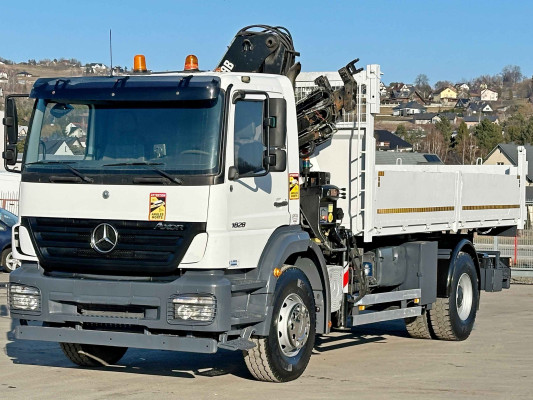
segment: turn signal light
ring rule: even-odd
[[[273,271],[273,273],[274,277],[278,278],[282,273],[281,269],[279,268],[275,268]]]
[[[147,72],[145,56],[143,55],[135,55],[134,58],[134,66],[133,70],[134,72],[143,73]]]
[[[194,55],[188,55],[185,60],[185,63],[184,70],[198,70],[198,58]]]

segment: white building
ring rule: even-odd
[[[498,93],[492,90],[487,88],[488,89],[483,89],[481,92],[481,101],[497,101],[498,99]]]

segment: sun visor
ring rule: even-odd
[[[150,75],[144,76],[99,77],[57,78],[41,78],[36,81],[29,97],[57,101],[127,101],[180,101],[211,100],[217,99],[220,92],[220,81],[219,77],[201,76],[159,76]]]

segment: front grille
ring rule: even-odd
[[[183,227],[180,231],[154,229],[159,222],[140,221],[106,220],[27,217],[22,217],[22,224],[30,231],[32,240],[37,250],[37,254],[41,265],[46,271],[64,271],[85,273],[150,275],[167,274],[175,271],[195,235],[201,232],[205,232],[205,223],[165,222]],[[118,240],[116,246],[111,252],[103,254],[98,252],[91,247],[91,236],[94,229],[99,225],[105,222],[113,226],[118,233]]]
[[[112,305],[90,304],[79,304],[78,307],[78,312],[80,315],[98,317],[108,317],[128,319],[145,319],[145,307],[139,306],[124,306]]]

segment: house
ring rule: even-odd
[[[475,101],[477,102],[470,102],[468,106],[465,111],[466,111],[467,115],[472,115],[483,114],[492,113],[493,109],[489,103]]]
[[[113,67],[113,70],[112,70],[114,74],[123,74],[127,71],[125,69],[119,66],[117,66]]]
[[[498,99],[498,94],[497,92],[487,88],[481,91],[480,97],[481,101],[497,101]]]
[[[413,116],[413,123],[417,125],[433,124],[441,120],[441,119],[438,114],[439,113],[422,113]]]
[[[86,134],[85,131],[78,125],[74,123],[70,123],[66,126],[65,130],[65,134],[70,137],[74,137],[79,138],[87,135]]]
[[[498,144],[486,157],[483,164],[488,165],[510,165],[517,166],[518,162],[518,145],[511,143],[505,144]],[[530,224],[533,216],[533,162],[528,162],[528,171],[526,175],[526,180],[527,184],[526,188],[526,203],[528,210],[528,219]],[[533,160],[533,145],[525,145],[526,153],[526,160]]]
[[[413,147],[411,144],[402,139],[398,136],[387,130],[374,130],[374,137],[376,141],[376,149],[383,151],[394,151],[399,152],[408,151],[412,151]]]
[[[439,113],[438,115],[441,120],[444,118],[448,119],[451,124],[456,124],[457,122],[457,115],[454,113]]]
[[[459,83],[454,86],[457,91],[457,94],[458,98],[468,98],[470,89],[469,85],[465,83]]]
[[[78,153],[78,148],[80,149],[83,147],[78,138],[48,138],[47,140],[43,140],[45,151],[47,155],[66,156],[71,156]]]
[[[455,104],[457,100],[458,95],[458,91],[455,88],[451,87],[444,87],[433,93],[433,101],[435,102],[439,102],[446,105],[453,104]]]
[[[380,80],[379,86],[380,84],[379,90],[381,98],[382,97],[387,97],[388,95],[388,91],[386,85]]]
[[[401,83],[396,84],[392,85],[388,88],[388,94],[391,102],[404,102],[417,101],[423,105],[426,101],[426,100],[416,89],[413,85],[409,85]]]
[[[499,144],[493,149],[489,153],[485,158],[483,164],[490,165],[517,165],[518,155],[517,144],[513,143],[508,143],[506,144]],[[528,172],[526,177],[529,184],[533,184],[533,163],[528,163]],[[529,160],[533,160],[533,145],[525,145],[526,153],[526,158]]]
[[[455,108],[459,109],[463,109],[467,108],[469,103],[470,103],[470,99],[466,98],[459,98],[458,97],[457,102],[454,107]]]
[[[27,136],[28,132],[28,126],[19,125],[18,128],[18,138],[21,139]]]
[[[107,70],[107,66],[103,64],[99,63],[89,63],[91,64],[86,64],[86,72],[95,74],[100,73],[105,73]]]
[[[409,102],[403,103],[393,109],[393,115],[396,116],[408,116],[425,112],[427,109],[419,103],[415,101],[411,101]]]
[[[493,123],[499,124],[499,120],[497,116],[491,116],[493,115],[485,116],[478,114],[480,115],[468,116],[463,117],[463,119],[466,124],[468,128],[477,126],[481,121],[486,119]]]
[[[0,80],[6,80],[8,79],[8,75],[7,72],[0,72]]]
[[[469,97],[471,101],[481,101],[481,93],[479,92],[471,92]]]
[[[30,73],[25,71],[21,71],[16,74],[16,76],[20,78],[21,77],[30,77],[34,76]]]
[[[442,160],[438,156],[434,154],[423,153],[409,152],[401,152],[379,151],[375,151],[375,165],[392,165],[397,164],[410,165],[433,164],[443,164]]]
[[[459,91],[464,91],[468,92],[470,89],[469,85],[465,83],[457,83],[455,86],[455,88]]]

